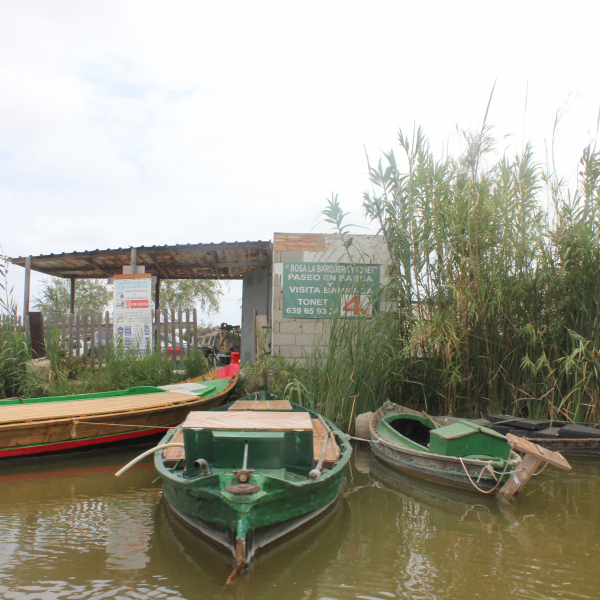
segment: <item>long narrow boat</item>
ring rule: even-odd
[[[132,440],[142,442],[153,436],[164,434],[165,430],[181,423],[191,411],[203,411],[218,405],[226,399],[237,383],[239,375],[239,354],[236,355],[230,365],[176,385],[155,387],[149,386],[132,388],[119,391],[46,398],[0,400],[0,459],[47,454],[110,444],[118,444]]]
[[[191,413],[181,426],[168,433],[157,448],[166,450],[155,454],[155,465],[162,479],[164,494],[172,510],[184,523],[232,552],[235,560],[235,568],[228,581],[233,581],[249,564],[256,550],[283,536],[324,512],[340,495],[344,478],[344,469],[353,451],[347,439],[333,424],[314,412],[266,393],[262,393],[201,413]]]
[[[424,413],[386,402],[377,412],[357,416],[357,431],[361,432],[366,422],[368,439],[375,457],[398,472],[408,474],[445,485],[486,494],[494,494],[502,502],[511,503],[543,463],[551,464],[565,470],[570,470],[570,464],[558,453],[552,452],[528,441],[513,435],[506,436],[487,428],[468,421],[458,421],[449,425]]]

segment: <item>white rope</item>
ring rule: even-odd
[[[144,452],[134,459],[128,463],[115,474],[118,477],[126,471],[132,466],[147,456],[159,450],[171,447],[184,447],[184,443],[170,442],[172,443],[161,444],[151,449]]]
[[[489,494],[495,491],[498,486],[502,483],[502,477],[507,473],[508,465],[508,460],[506,463],[505,469],[500,478],[492,489],[488,491],[482,489],[474,482],[469,473],[463,461],[462,457],[458,457],[468,478],[472,485],[480,492],[484,494]],[[490,467],[489,463],[482,471]],[[481,472],[479,477],[481,479]]]

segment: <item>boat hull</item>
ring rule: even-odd
[[[218,405],[226,399],[236,385],[238,377],[236,374],[222,392],[207,398],[199,398],[178,404],[155,408],[92,416],[83,415],[70,418],[11,422],[0,425],[0,460],[22,457],[29,457],[130,443],[143,443],[164,434],[166,430],[181,423],[190,411],[207,410]],[[215,378],[209,374],[189,381],[197,382]]]
[[[249,532],[246,538],[246,558],[245,562],[246,567],[257,550],[279,539],[324,513],[335,504],[335,501],[303,515]],[[231,530],[211,522],[187,514],[173,506],[167,501],[168,506],[175,516],[191,529],[203,535],[230,552],[236,559],[236,534]]]
[[[465,473],[457,470],[462,467],[458,460],[449,464],[445,461],[436,460],[436,457],[422,457],[410,452],[406,452],[399,448],[380,447],[376,444],[372,444],[372,450],[375,458],[397,472],[406,474],[439,484],[469,491],[477,491]],[[480,489],[486,492],[490,491],[495,487],[497,482],[492,479],[482,477],[477,484]],[[478,471],[470,476],[476,482],[484,465],[480,465]]]
[[[237,564],[234,579],[243,568],[247,567],[256,550],[267,545],[313,519],[328,509],[339,498],[345,478],[344,471],[352,452],[348,439],[329,421],[341,454],[337,463],[315,480],[288,472],[285,476],[258,472],[252,476],[251,482],[259,485],[259,492],[237,497],[228,490],[227,483],[230,473],[216,472],[202,476],[185,478],[166,468],[162,453],[155,454],[155,466],[161,476],[165,498],[173,512],[194,530],[201,533],[232,552]],[[168,443],[177,432],[173,430],[161,442]]]
[[[391,413],[421,414],[406,408],[395,405],[393,409],[386,409],[385,405],[372,415],[369,425],[370,436],[373,441],[371,445],[374,456],[380,461],[395,471],[446,486],[481,493],[494,494],[502,488],[497,479],[486,470],[487,461],[463,459],[451,456],[445,456],[424,451],[422,452],[389,442],[381,438],[376,429],[378,421]],[[504,482],[508,477],[510,472],[503,476],[498,475]]]

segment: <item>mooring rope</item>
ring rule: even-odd
[[[461,463],[465,472],[471,483],[478,491],[484,494],[489,494],[495,491],[500,484],[502,483],[502,479],[504,475],[506,475],[508,467],[508,462],[506,460],[505,469],[501,476],[497,481],[496,485],[490,490],[486,491],[482,489],[474,482],[469,473],[463,461],[462,457],[458,457]],[[489,464],[483,468],[478,480],[478,482],[484,470],[490,468]]]

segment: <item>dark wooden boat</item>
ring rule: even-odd
[[[162,479],[164,494],[173,512],[190,528],[205,535],[231,552],[235,560],[235,569],[228,581],[233,581],[249,564],[256,551],[313,519],[328,509],[339,497],[344,479],[344,469],[353,451],[347,439],[333,424],[314,412],[266,393],[262,393],[201,413],[191,413],[181,426],[168,433],[157,448],[169,447],[163,452],[155,453],[155,465]]]
[[[368,419],[368,434],[374,456],[397,472],[411,475],[439,484],[486,494],[494,494],[500,501],[511,503],[542,464],[548,463],[570,471],[570,465],[562,456],[510,434],[506,436],[477,424],[462,420],[449,424],[423,413],[387,402],[377,412],[357,417],[357,421]]]
[[[600,429],[571,423],[545,419],[532,419],[500,414],[496,415],[490,414],[486,418],[472,421],[505,435],[509,433],[518,436],[547,449],[569,456],[594,457],[600,456]],[[439,417],[446,423],[453,422],[457,419],[450,417]]]
[[[132,441],[143,442],[162,434],[168,429],[181,423],[191,411],[203,411],[218,405],[226,399],[237,383],[239,375],[239,355],[234,358],[231,365],[176,385],[157,387],[148,386],[119,391],[58,397],[0,400],[0,459],[47,454]]]

